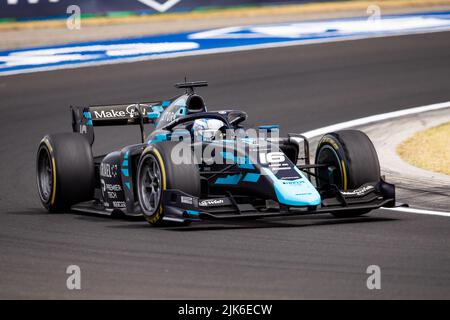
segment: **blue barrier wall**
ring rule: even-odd
[[[71,5],[78,5],[81,9],[81,14],[104,14],[109,12],[132,11],[139,13],[154,13],[159,12],[154,9],[144,4],[138,0],[52,0],[58,2],[50,2],[50,0],[33,0],[39,3],[29,3],[30,0],[0,0],[0,18],[29,19],[51,17],[61,17],[66,16],[67,7]],[[203,7],[226,7],[244,5],[275,4],[280,4],[314,2],[306,0],[217,0],[213,1],[201,0],[181,0],[168,10],[168,12],[185,11],[189,11]],[[169,0],[154,0],[162,5]]]

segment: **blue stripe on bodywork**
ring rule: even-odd
[[[91,112],[83,112],[83,114],[84,118],[88,119],[92,119],[92,117]]]
[[[232,160],[234,164],[238,164],[238,167],[242,169],[248,169],[250,170],[255,169],[254,165],[250,163],[250,161],[248,157],[244,156],[239,156],[241,157],[236,156],[231,152],[221,152],[221,154],[225,160]]]
[[[228,175],[227,177],[219,178],[218,177],[214,184],[221,184],[234,185],[238,184],[241,178],[242,178],[242,174],[238,174],[234,175]]]
[[[152,106],[152,111],[155,112],[163,112],[164,110],[165,109],[161,106],[157,105],[156,106]]]
[[[257,127],[259,128],[257,129],[266,130],[279,130],[279,125],[262,125]]]
[[[192,215],[197,216],[201,213],[199,211],[195,210],[185,210],[185,213],[189,215]]]
[[[249,182],[256,183],[259,179],[261,175],[258,173],[247,173],[242,181],[245,182]]]
[[[148,141],[148,144],[156,143],[157,142],[165,141],[169,138],[167,138],[167,134],[156,134],[152,139]]]
[[[250,170],[254,169],[254,168],[253,164],[247,163],[240,163],[242,164],[238,164],[238,167],[242,169],[246,169]]]
[[[148,112],[147,115],[148,119],[158,119],[160,116],[160,112]]]

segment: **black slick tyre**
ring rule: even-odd
[[[77,133],[62,133],[60,134],[48,135],[44,137],[39,146],[36,159],[36,171],[38,192],[42,205],[50,212],[63,212],[69,210],[71,206],[77,203],[89,200],[93,198],[94,188],[94,165],[91,147],[85,137]]]
[[[172,150],[179,142],[166,141],[157,143],[146,148],[141,156],[137,172],[137,190],[139,202],[143,214],[148,222],[152,225],[157,226],[162,224],[164,216],[164,191],[168,189],[176,189],[193,196],[199,197],[201,192],[200,185],[200,176],[198,168],[192,158],[184,163],[175,163],[172,158]]]
[[[380,179],[380,167],[378,157],[375,149],[372,143],[366,134],[358,130],[342,130],[324,135],[319,142],[316,153],[315,162],[318,164],[331,164],[331,168],[319,168],[315,171],[318,177],[317,184],[319,187],[327,183],[334,184],[342,191],[346,191],[355,189],[369,182],[378,182]],[[347,211],[332,213],[337,217],[355,217],[370,212],[370,210]]]

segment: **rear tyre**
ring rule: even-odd
[[[172,160],[171,154],[173,149],[179,142],[166,141],[157,143],[146,148],[143,153],[140,160],[137,173],[137,186],[139,203],[143,214],[148,222],[152,225],[159,226],[163,224],[164,212],[163,200],[164,196],[164,191],[168,189],[176,189],[196,197],[200,197],[200,176],[198,167],[194,162],[193,157],[184,163],[176,164]]]
[[[380,179],[380,167],[378,157],[375,149],[372,143],[366,134],[358,130],[344,130],[325,134],[320,141],[317,148],[315,162],[318,164],[331,164],[331,168],[319,168],[315,171],[318,176],[317,183],[319,187],[327,183],[334,184],[342,191],[355,189],[366,183],[373,182],[378,182]],[[355,210],[332,213],[333,215],[340,218],[361,216],[372,210]]]
[[[38,193],[43,206],[50,212],[63,212],[69,209],[74,204],[92,199],[94,191],[94,165],[91,147],[87,140],[81,135],[77,133],[61,133],[63,134],[47,135],[41,142],[38,149],[36,161],[37,181]]]

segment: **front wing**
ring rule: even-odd
[[[395,207],[395,186],[382,180],[379,182],[365,185],[357,189],[346,192],[342,192],[333,186],[321,191],[322,201],[320,206],[295,207],[281,206],[270,200],[263,201],[264,205],[261,204],[261,200],[253,199],[250,197],[234,196],[230,194],[221,197],[207,198],[204,199],[193,197],[177,190],[166,190],[164,198],[164,205],[165,219],[175,221],[194,221],[216,219],[246,219],[267,217],[300,215],[326,213],[349,211],[367,211],[384,207]]]
[[[382,180],[377,183],[367,184],[357,189],[346,192],[341,192],[335,187],[331,186],[321,191],[322,201],[320,206],[291,207],[287,206],[281,206],[273,200],[256,199],[248,196],[237,196],[230,194],[206,198],[198,198],[174,189],[165,190],[163,198],[164,220],[179,222],[209,220],[248,219],[283,216],[303,215],[349,211],[368,211],[382,207],[395,207],[395,186]],[[110,215],[114,213],[104,208],[98,201],[89,201],[72,206],[72,210],[97,214],[105,214]],[[140,215],[139,206],[135,211],[128,213],[123,211],[124,215],[135,216]]]

